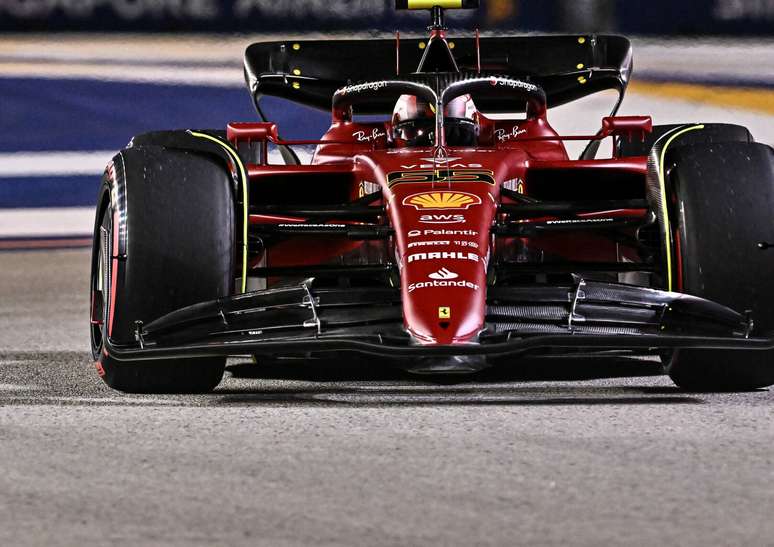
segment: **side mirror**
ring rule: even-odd
[[[618,136],[625,137],[630,141],[635,138],[641,141],[645,141],[645,135],[651,133],[653,125],[651,116],[618,116],[616,117],[604,117],[602,120],[602,127],[600,133],[605,136]]]
[[[275,142],[279,141],[277,125],[270,122],[232,122],[227,125],[227,138],[235,147],[240,158],[245,163],[266,165],[268,161],[268,141]]]
[[[278,132],[276,124],[269,122],[232,122],[227,125],[227,139],[237,145],[239,141],[256,141],[260,142],[270,140],[274,141],[278,140]]]

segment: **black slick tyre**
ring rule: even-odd
[[[211,391],[221,381],[225,366],[225,358],[120,361],[108,355],[104,345],[106,335],[115,344],[135,343],[136,321],[147,323],[178,308],[233,294],[235,278],[234,267],[235,224],[231,177],[218,159],[199,154],[153,146],[141,146],[125,149],[114,158],[106,171],[99,197],[95,226],[91,273],[91,345],[98,372],[111,388],[130,393],[198,393]]]
[[[774,330],[774,249],[766,249],[765,244],[774,242],[774,149],[762,144],[734,142],[677,147],[668,156],[666,181],[672,207],[671,220],[675,243],[675,274],[678,290],[717,302],[740,312],[749,311],[754,321],[753,335],[763,335]],[[706,350],[684,349],[675,352],[666,364],[667,373],[679,387],[692,391],[743,391],[774,385],[774,351]]]

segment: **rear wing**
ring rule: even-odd
[[[245,52],[245,77],[251,92],[256,100],[262,95],[276,96],[309,106],[329,110],[334,92],[343,86],[361,82],[406,79],[411,80],[427,45],[427,39],[362,39],[358,40],[324,40],[261,42],[250,45]],[[548,107],[557,106],[603,90],[614,89],[623,97],[632,68],[631,42],[625,37],[613,35],[567,35],[481,38],[477,53],[476,38],[447,39],[461,73],[484,76],[492,75],[508,77],[537,84],[545,90]],[[477,106],[484,112],[514,112],[512,101],[492,97]],[[392,111],[395,101],[371,102],[361,114],[379,114]],[[477,54],[480,53],[480,73]]]

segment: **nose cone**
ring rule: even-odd
[[[474,250],[451,250],[458,246],[453,243],[468,240],[458,239],[439,246],[445,249],[431,251],[410,249],[405,256],[402,271],[404,316],[407,328],[420,342],[444,344],[474,340],[483,325],[486,273],[484,259]],[[433,241],[447,241],[422,239],[418,242]]]
[[[495,211],[494,201],[489,185],[467,185],[463,188],[451,184],[442,189],[432,188],[421,191],[409,184],[404,187],[394,187],[389,210],[395,228],[401,272],[404,320],[406,329],[422,344],[445,344],[475,342],[484,322],[486,295],[486,274],[489,249],[489,230]]]

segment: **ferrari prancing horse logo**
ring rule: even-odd
[[[442,306],[438,308],[438,315],[439,319],[450,319],[451,317],[451,307]]]
[[[482,203],[481,198],[476,195],[464,192],[424,192],[411,195],[403,199],[403,205],[412,205],[418,210],[424,210],[467,209],[474,205],[479,205]]]

